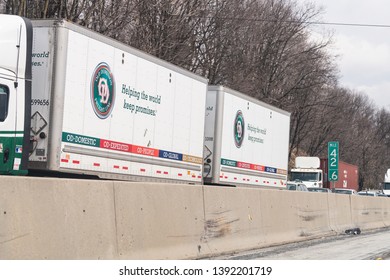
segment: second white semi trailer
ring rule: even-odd
[[[209,86],[206,105],[205,146],[205,156],[204,179],[206,183],[231,185],[258,186],[273,188],[285,188],[287,179],[289,139],[290,113],[282,110],[233,90],[222,86]]]

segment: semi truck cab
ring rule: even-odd
[[[320,159],[317,157],[297,157],[295,163],[295,168],[291,170],[290,175],[290,181],[299,181],[303,183],[308,187],[323,187],[323,170],[319,169],[320,165]]]
[[[27,167],[29,148],[30,120],[31,86],[31,61],[32,39],[32,26],[30,21],[24,18],[4,15],[0,19],[0,43],[2,50],[0,53],[0,174],[17,174],[22,175],[27,173]]]
[[[291,169],[290,180],[293,181],[301,181],[308,187],[322,187],[322,170],[302,169],[293,169],[292,171]]]

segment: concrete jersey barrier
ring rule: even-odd
[[[0,176],[0,259],[193,259],[307,239],[332,234],[343,233],[347,228],[359,227],[363,230],[390,226],[390,199],[379,197],[364,197],[327,193],[293,192],[293,191],[168,184],[45,178]]]

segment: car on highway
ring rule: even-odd
[[[300,182],[294,181],[288,181],[287,184],[287,190],[300,191],[308,191],[308,189],[306,185]]]
[[[344,194],[353,195],[357,195],[357,191],[353,189],[341,188],[336,188],[331,191],[337,194]]]
[[[358,192],[358,195],[369,196],[378,196],[377,192],[376,191],[372,191],[366,190],[364,191],[362,191]]]
[[[330,193],[331,191],[331,190],[327,188],[319,187],[308,187],[308,191],[311,192],[315,192]]]

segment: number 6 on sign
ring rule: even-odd
[[[333,171],[332,171],[330,175],[332,180],[333,181],[337,181],[338,179],[338,172],[339,171],[335,170]]]

